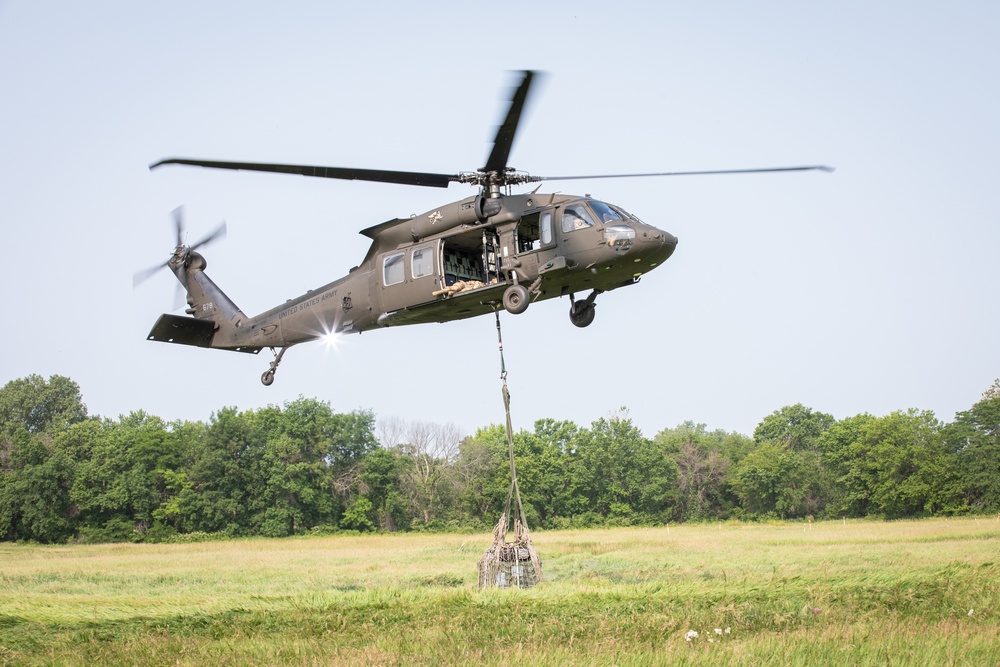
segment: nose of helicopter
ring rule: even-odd
[[[667,252],[665,259],[672,255],[678,243],[678,238],[670,233],[661,231],[663,238],[663,246]]]
[[[651,227],[642,234],[645,237],[649,258],[658,264],[668,259],[673,253],[678,242],[678,238],[669,233],[654,227]]]

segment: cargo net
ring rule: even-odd
[[[478,562],[479,588],[530,588],[543,580],[541,562],[531,540],[529,532],[525,524],[519,496],[516,502],[522,516],[514,519],[514,540],[507,543],[508,521],[508,511],[504,512],[493,532],[494,539]],[[516,480],[512,485],[512,495],[517,495]]]
[[[541,562],[532,543],[517,483],[514,454],[512,426],[510,412],[510,397],[506,381],[506,371],[503,359],[503,347],[499,315],[499,310],[495,310],[501,362],[502,391],[506,414],[506,435],[508,444],[511,481],[510,491],[502,514],[493,532],[493,541],[478,562],[478,580],[480,589],[493,588],[529,588],[543,581]],[[511,518],[513,518],[513,541],[508,543],[507,538]]]

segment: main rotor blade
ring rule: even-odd
[[[169,158],[149,165],[150,171],[162,165],[173,164],[196,166],[221,169],[258,171],[296,174],[305,176],[349,180],[358,180],[430,187],[447,188],[451,182],[459,182],[461,178],[457,175],[430,173],[331,167],[237,162],[179,158]]]
[[[523,77],[511,99],[509,108],[504,121],[498,128],[493,148],[482,171],[487,172],[503,172],[506,168],[513,142],[518,126],[521,114],[528,96],[534,72],[527,70],[522,73]]]
[[[597,179],[647,177],[731,174],[777,172],[816,170],[827,172],[832,172],[836,169],[822,164],[814,166],[804,166],[748,169],[671,172],[623,174],[588,175],[576,176],[529,176],[525,182],[538,182],[543,181]]]

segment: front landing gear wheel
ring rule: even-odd
[[[573,303],[569,314],[572,324],[581,328],[589,326],[594,321],[596,313],[596,309],[594,305],[585,301]]]
[[[269,369],[263,373],[261,377],[261,381],[264,386],[269,386],[273,383],[275,374],[275,369]]]
[[[530,296],[528,290],[524,286],[517,284],[509,286],[504,293],[502,299],[505,310],[512,314],[521,314],[527,309],[530,303]]]

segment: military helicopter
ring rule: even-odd
[[[187,294],[187,316],[162,314],[149,332],[148,340],[252,353],[268,348],[275,355],[260,381],[270,387],[285,352],[294,345],[336,334],[359,333],[383,327],[463,319],[502,310],[520,315],[534,302],[568,295],[572,325],[588,327],[595,319],[595,300],[600,294],[634,284],[673,255],[678,238],[644,222],[618,205],[585,196],[539,193],[540,185],[526,194],[512,194],[512,186],[546,181],[609,178],[822,170],[832,171],[824,166],[579,176],[536,176],[508,167],[509,154],[536,72],[523,70],[484,166],[476,171],[448,174],[169,158],[150,164],[150,170],[166,165],[188,165],[221,169],[264,171],[318,177],[446,188],[453,182],[478,186],[479,193],[410,218],[393,219],[360,231],[373,241],[363,261],[345,276],[253,317],[246,316],[205,273],[206,259],[196,250],[226,233],[224,225],[190,247],[183,242],[182,218],[176,213],[177,244],[167,262],[135,275],[135,285],[162,268],[170,268]]]

